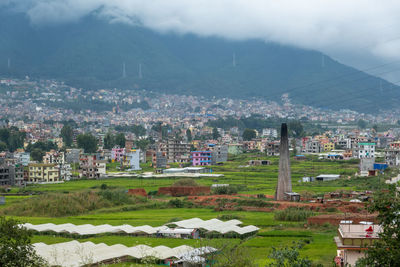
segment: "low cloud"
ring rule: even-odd
[[[96,0],[0,0],[0,7],[6,7],[25,12],[29,17],[32,23],[37,25],[74,22],[90,14],[94,14],[113,23],[139,24],[160,32],[181,34],[192,33],[202,36],[217,36],[234,40],[257,39],[321,51],[338,59],[345,63],[362,68],[366,65],[400,58],[400,21],[398,17],[400,10],[400,1],[386,0],[329,0],[323,1],[317,0],[192,0]]]

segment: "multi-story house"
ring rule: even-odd
[[[125,153],[125,148],[120,148],[119,146],[115,146],[117,147],[112,148],[111,153],[111,160],[114,162],[121,162],[121,160],[122,160]]]
[[[262,136],[265,137],[269,137],[276,138],[278,137],[278,133],[277,129],[273,128],[264,128],[262,131]]]
[[[367,224],[354,224],[350,221],[345,221],[339,225],[338,232],[338,236],[334,237],[335,242],[337,247],[337,252],[338,254],[335,260],[341,266],[354,266],[358,259],[364,256],[363,251],[373,244],[373,242],[379,239],[379,234],[382,230],[381,225]]]
[[[20,164],[9,164],[2,159],[1,158],[0,165],[0,186],[6,186],[4,185],[13,186],[19,186],[23,185],[23,166]]]
[[[192,165],[195,166],[207,166],[212,164],[212,151],[192,151],[191,153]]]
[[[128,168],[130,169],[128,170],[141,170],[140,165],[140,153],[141,153],[140,149],[132,149],[129,151],[125,152],[125,154],[122,158],[122,160],[121,162],[123,167]]]
[[[217,145],[215,146],[211,146],[210,148],[212,151],[212,165],[214,165],[220,162],[224,162],[228,161],[228,146],[226,145]]]
[[[51,152],[46,152],[46,153],[43,157],[43,163],[49,164],[53,164],[61,165],[65,163],[65,161],[64,152],[60,152],[53,150],[49,151]]]
[[[101,178],[106,176],[106,161],[104,160],[99,160],[96,155],[84,154],[80,156],[79,174],[80,178],[85,177],[89,179],[96,179]]]
[[[80,156],[83,152],[83,150],[81,149],[68,149],[66,150],[65,159],[66,163],[72,164],[73,163],[78,163],[79,161]]]
[[[166,168],[167,164],[167,159],[166,152],[155,152],[153,156],[153,166],[154,164],[156,168]]]
[[[319,141],[317,140],[310,140],[306,142],[306,147],[304,152],[309,153],[321,153],[323,151],[323,147]]]
[[[267,155],[270,156],[279,156],[280,154],[280,141],[271,141],[273,142],[269,142],[266,144],[266,148],[265,150]]]
[[[375,143],[371,143],[359,142],[355,148],[354,151],[354,157],[359,159],[364,158],[374,158],[375,156],[375,148],[376,144]]]
[[[30,161],[30,153],[26,152],[17,152],[19,153],[14,153],[14,157],[16,158],[18,163],[22,164],[24,166],[28,166],[28,165]]]
[[[33,163],[32,163],[28,165],[29,172],[29,176],[28,181],[32,183],[43,182],[56,182],[61,180],[60,178],[59,169],[57,165],[57,164],[34,163]]]
[[[400,141],[396,141],[389,144],[389,145],[385,150],[385,159],[386,163],[390,166],[396,166],[400,165]]]
[[[168,162],[176,162],[178,157],[181,157],[182,155],[189,154],[190,152],[190,144],[182,142],[177,140],[169,139],[167,142],[167,144],[166,149]]]
[[[324,143],[323,146],[323,151],[327,152],[331,151],[335,149],[335,147],[334,143],[330,142],[326,142],[328,143]]]

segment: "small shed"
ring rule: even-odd
[[[336,174],[322,174],[316,177],[316,181],[329,181],[336,180],[340,178],[340,175]]]
[[[296,160],[306,160],[307,158],[306,159],[305,155],[297,155],[293,158]]]
[[[0,196],[0,205],[5,205],[6,204],[6,200],[4,196]]]
[[[300,194],[299,194],[295,192],[285,192],[285,199],[288,201],[295,202],[299,202],[300,200]]]
[[[314,177],[303,177],[302,180],[302,182],[310,182],[314,181]]]

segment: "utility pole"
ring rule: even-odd
[[[124,61],[123,65],[122,76],[122,78],[126,78],[126,66]]]
[[[139,72],[138,76],[139,74],[139,79],[142,79],[143,78],[142,71],[142,66],[140,62],[139,67]]]

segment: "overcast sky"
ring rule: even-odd
[[[363,69],[385,63],[400,60],[400,0],[0,0],[0,8],[10,7],[26,13],[29,17],[32,23],[37,25],[75,22],[84,16],[93,13],[111,23],[127,23],[135,25],[139,24],[160,32],[180,34],[193,33],[202,36],[219,36],[224,38],[241,40],[254,38],[321,51],[344,63]],[[375,70],[375,73],[390,71],[385,77],[395,81],[400,73],[400,63],[388,66],[384,69]]]

